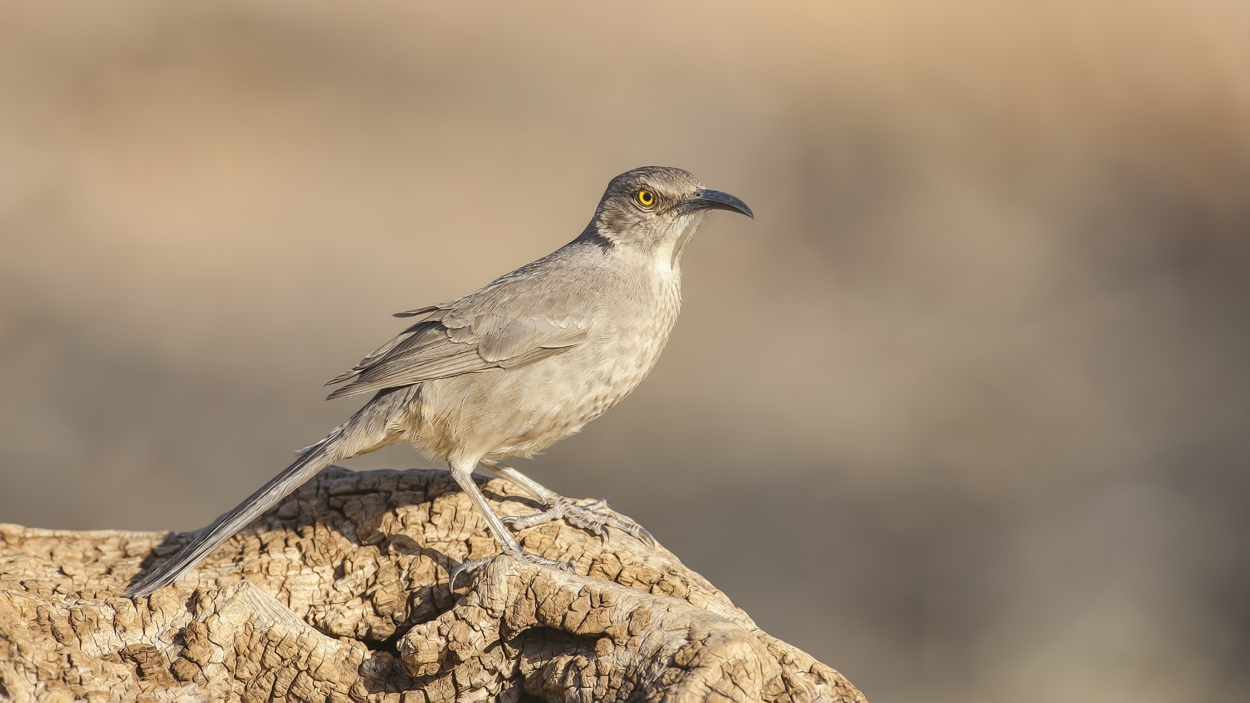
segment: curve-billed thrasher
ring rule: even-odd
[[[571,243],[455,301],[396,314],[421,319],[326,385],[351,381],[329,395],[330,399],[374,391],[373,399],[321,441],[303,450],[295,462],[239,505],[216,520],[181,551],[126,589],[126,596],[143,596],[180,578],[220,544],[326,466],[394,443],[409,442],[429,457],[447,462],[456,481],[481,513],[504,553],[529,562],[565,566],[524,552],[471,479],[471,472],[480,464],[531,493],[549,508],[544,513],[512,521],[517,528],[559,518],[599,533],[607,524],[642,536],[642,528],[598,511],[605,504],[576,505],[499,461],[505,457],[529,457],[580,428],[628,395],[654,366],[675,322],[680,304],[680,254],[709,209],[726,209],[754,217],[749,207],[733,195],[704,188],[692,174],[677,168],[644,167],[621,174],[611,181],[588,227]]]

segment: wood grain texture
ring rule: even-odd
[[[467,499],[443,471],[354,472],[332,466],[217,550],[185,579],[144,599],[117,597],[137,572],[175,553],[189,535],[122,531],[73,532],[0,525],[0,699],[19,701],[178,701],[182,700],[443,702],[448,701],[865,701],[861,693],[838,672],[763,632],[721,592],[665,550],[615,532],[605,540],[558,521],[526,530],[521,541],[528,551],[573,563],[576,574],[536,568],[502,556],[460,577],[455,594],[447,590],[447,572],[463,560],[491,556],[498,549]],[[532,514],[537,507],[499,480],[481,484],[501,515]]]

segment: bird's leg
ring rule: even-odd
[[[605,511],[608,506],[607,500],[596,500],[577,503],[554,492],[513,468],[495,460],[482,460],[481,465],[525,490],[547,506],[547,510],[534,515],[522,517],[510,516],[502,519],[516,531],[559,519],[564,519],[570,524],[588,531],[598,536],[606,536],[609,527],[617,528],[654,546],[656,541],[642,526]]]
[[[486,520],[488,528],[505,554],[520,561],[546,567],[572,572],[572,566],[568,563],[549,559],[525,552],[500,519],[490,507],[485,497],[472,479],[473,464],[469,464],[467,468],[455,465],[451,466],[451,473],[453,478]],[[456,577],[464,571],[473,569],[489,561],[491,557],[462,562],[449,573],[449,589],[454,590]]]

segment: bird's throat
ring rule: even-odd
[[[676,230],[658,244],[653,254],[657,272],[674,274],[678,271],[681,254],[703,219],[701,214],[686,218],[673,229]]]

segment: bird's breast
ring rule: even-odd
[[[587,373],[579,393],[582,398],[579,426],[612,407],[636,388],[645,378],[656,364],[674,326],[680,309],[679,281],[676,276],[658,277],[645,299],[637,301],[629,314],[617,315],[605,324],[597,342],[588,351]]]

